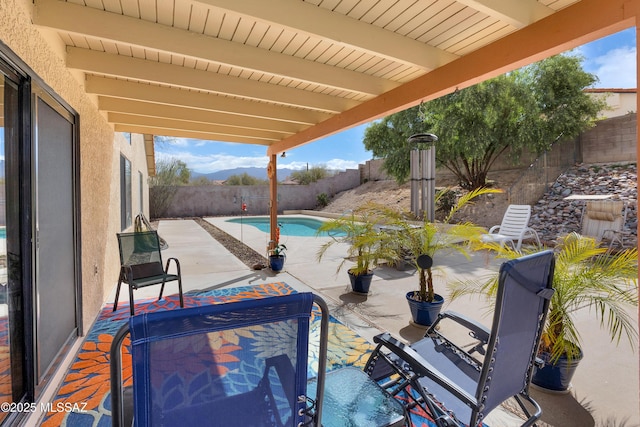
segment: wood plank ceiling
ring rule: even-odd
[[[34,0],[33,22],[52,44],[65,44],[65,61],[117,131],[265,145],[271,155],[439,95],[444,89],[471,84],[474,79],[464,75],[438,88],[424,89],[419,85],[437,70],[451,74],[474,64],[460,60],[487,49],[557,15],[573,16],[567,12],[583,3],[587,8],[622,7],[614,0],[330,0]],[[485,78],[530,59],[545,47],[541,45],[535,52],[498,63],[495,70],[478,70],[477,78]],[[596,27],[609,33],[616,29],[606,22]],[[575,30],[591,34],[594,30]]]

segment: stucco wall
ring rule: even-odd
[[[270,194],[268,185],[256,186],[184,186],[178,187],[165,217],[174,217],[236,215],[240,213],[242,202],[246,203],[248,212],[252,214],[267,214],[269,210],[269,202]],[[332,196],[337,193],[360,185],[360,172],[354,169],[345,171],[333,177],[323,179],[309,185],[278,185],[278,211],[316,208],[317,196],[322,193]],[[150,191],[153,198],[153,187]]]
[[[95,102],[85,94],[79,80],[65,68],[63,44],[58,42],[59,49],[51,50],[45,41],[45,37],[55,40],[57,36],[52,33],[38,30],[33,26],[29,15],[32,3],[24,0],[1,0],[0,5],[0,39],[15,54],[30,67],[38,77],[77,112],[80,118],[80,135],[81,242],[82,254],[81,263],[82,273],[83,323],[86,330],[93,320],[117,277],[119,265],[117,261],[117,247],[114,243],[114,223],[119,224],[119,202],[114,204],[114,192],[119,192],[119,187],[113,188],[114,162],[118,161],[114,148],[114,131],[97,109]]]

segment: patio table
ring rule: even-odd
[[[326,427],[399,427],[404,425],[405,413],[403,405],[383,389],[363,371],[354,367],[344,367],[328,373],[325,379],[325,386],[321,424]],[[309,380],[307,393],[315,395],[316,378]]]

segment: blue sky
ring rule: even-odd
[[[156,144],[156,159],[177,158],[185,162],[191,170],[202,173],[207,173],[240,167],[267,167],[266,147],[248,145],[177,138],[171,143]],[[585,70],[598,76],[599,81],[594,87],[603,88],[636,88],[636,53],[635,30],[632,28],[574,49],[585,58],[583,65]],[[278,159],[278,166],[294,169],[302,169],[308,166],[323,165],[331,169],[357,168],[357,165],[371,159],[371,153],[364,149],[362,141],[366,125],[361,125],[335,135],[308,144],[286,153],[287,157]]]

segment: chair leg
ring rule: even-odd
[[[130,307],[130,314],[133,315],[134,315],[134,302],[133,291],[133,287],[130,283],[129,285],[129,289]]]
[[[180,303],[180,307],[183,308],[184,308],[183,292],[182,287],[182,283],[181,278],[179,275],[178,281],[179,295]]]
[[[164,290],[165,283],[163,280],[161,287],[161,288],[159,295],[158,300],[159,302],[162,298]]]
[[[117,309],[118,302],[120,289],[121,289],[122,279],[122,274],[121,272],[119,279],[116,292],[113,310],[115,312]]]

